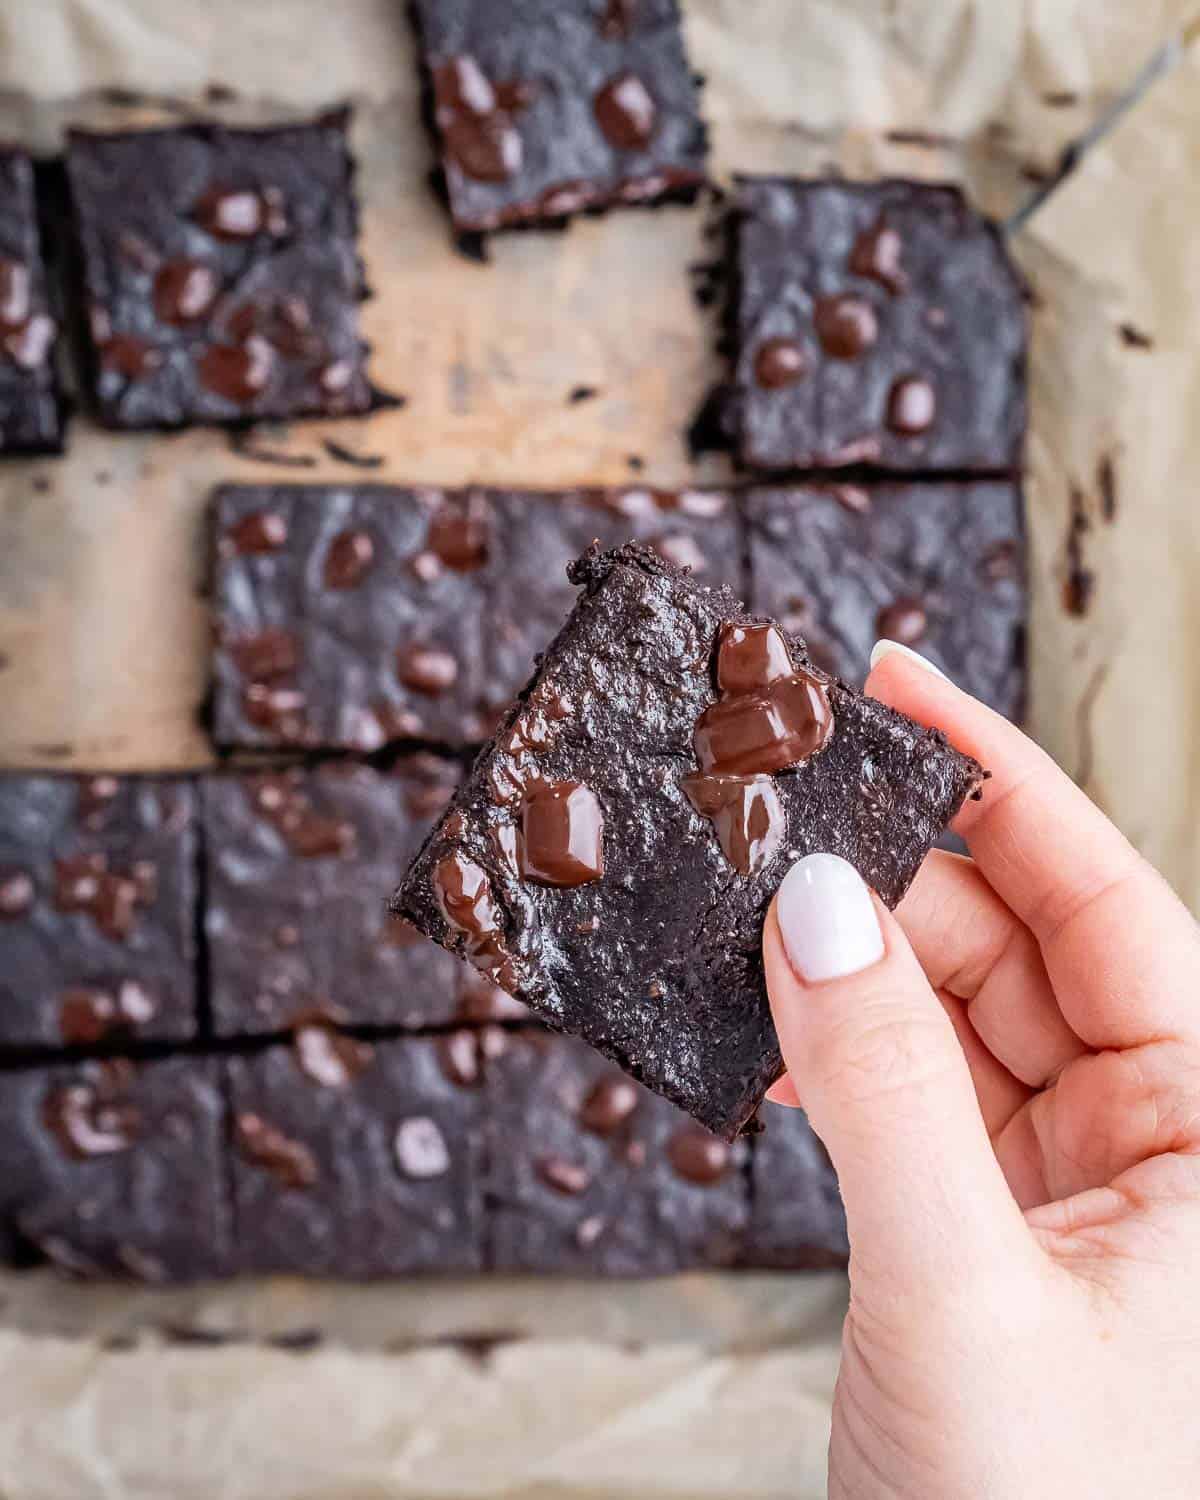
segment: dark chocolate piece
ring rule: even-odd
[[[113,428],[150,428],[364,412],[372,406],[357,310],[365,290],[357,249],[357,223],[346,112],[334,112],[306,124],[238,131],[213,123],[190,123],[167,129],[111,134],[71,131],[66,155],[90,334],[92,395],[100,419]]]
[[[278,1047],[227,1062],[233,1121],[232,1165],[237,1231],[235,1262],[238,1270],[358,1278],[433,1272],[471,1272],[483,1268],[482,1147],[482,1096],[479,1069],[463,1082],[445,1062],[439,1041],[413,1038],[361,1048],[350,1070],[316,1076],[297,1049]],[[465,1035],[464,1047],[478,1049],[478,1039]]]
[[[677,0],[642,0],[623,6],[620,26],[609,24],[610,10],[592,0],[518,0],[500,12],[486,0],[415,0],[413,11],[419,35],[429,120],[436,136],[453,223],[458,234],[469,237],[506,227],[554,224],[580,212],[671,200],[691,201],[705,181],[706,138],[698,111],[697,87],[685,53]]]
[[[194,787],[188,779],[102,775],[85,777],[0,773],[0,1046],[92,1045],[123,1037],[179,1041],[195,1035],[197,1016],[195,969],[196,836]]]
[[[629,546],[609,554],[589,553],[572,570],[584,590],[578,605],[396,893],[393,907],[432,937],[464,955],[556,1029],[576,1033],[724,1138],[745,1127],[782,1065],[762,979],[761,934],[767,905],[791,861],[821,849],[849,858],[889,906],[897,904],[929,848],[984,775],[977,764],[896,712],[824,677],[795,642],[761,631],[756,650],[721,663],[723,685],[750,695],[755,678],[775,670],[827,704],[833,724],[823,742],[797,740],[793,718],[761,715],[763,761],[745,761],[749,777],[785,743],[789,753],[770,780],[782,823],[770,858],[750,858],[748,875],[724,851],[716,817],[696,810],[686,785],[699,773],[697,725],[720,699],[716,677],[721,641],[753,624],[727,589],[705,589],[643,547]],[[522,877],[517,836],[520,804],[532,784],[570,781],[590,787],[605,823],[603,877],[556,888]],[[571,711],[550,721],[545,706],[566,703]]]
[[[803,1111],[766,1103],[761,1113],[762,1132],[753,1138],[751,1210],[742,1263],[753,1268],[810,1269],[843,1264],[849,1254],[845,1216],[835,1173],[823,1146],[814,1133]]]
[[[6,1076],[0,1096],[0,1243],[9,1262],[43,1256],[67,1272],[83,1276],[128,1277],[162,1284],[228,1273],[231,1225],[224,1159],[224,1107],[216,1061],[184,1057],[140,1064],[118,1061],[23,1071]]]
[[[385,774],[362,765],[340,764],[207,778],[202,785],[206,852],[206,908],[211,1016],[216,1035],[234,1036],[283,1030],[311,1013],[324,1013],[348,1023],[423,1026],[452,1022],[459,1010],[460,966],[387,910],[372,893],[385,889],[398,864],[412,855],[452,793],[459,775],[457,766],[423,755],[410,757]]]
[[[55,366],[58,329],[50,309],[46,270],[39,228],[32,161],[22,150],[0,148],[0,180],[5,208],[0,218],[0,454],[59,453],[63,447],[64,414]]]
[[[864,183],[749,177],[738,180],[731,220],[730,332],[734,353],[733,387],[722,421],[743,466],[766,471],[836,468],[862,464],[893,471],[1009,471],[1019,466],[1025,423],[1026,318],[1021,281],[995,228],[970,208],[957,188],[894,180]]]
[[[942,668],[958,685],[1009,717],[1020,718],[1025,696],[1025,634],[1027,610],[1023,500],[1017,483],[993,482],[754,488],[744,497],[743,512],[747,521],[751,607],[781,620],[789,631],[803,636],[812,659],[828,671],[858,685],[866,677],[871,647],[883,635],[915,648]]]
[[[663,1099],[633,1081],[579,1040],[537,1032],[516,1034],[487,1070],[491,1266],[498,1271],[603,1275],[662,1275],[690,1268],[728,1266],[737,1258],[747,1219],[746,1145],[719,1140]]]
[[[505,491],[283,486],[223,489],[214,505],[217,644],[215,659],[215,732],[218,743],[229,748],[297,746],[375,750],[394,740],[425,739],[456,747],[482,742],[529,674],[536,654],[549,642],[575,597],[565,567],[594,538],[611,547],[631,538],[648,541],[665,557],[692,565],[705,582],[735,582],[740,569],[740,531],[731,498],[707,491],[664,492],[641,487],[551,494]]]

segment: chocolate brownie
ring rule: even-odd
[[[30,158],[20,150],[0,147],[0,187],[6,207],[0,215],[0,453],[24,454],[62,451],[63,413],[54,361],[58,329],[50,313],[47,277],[38,222],[33,167]]]
[[[416,738],[457,747],[481,742],[529,675],[535,654],[547,644],[574,598],[565,567],[593,538],[612,546],[631,537],[649,541],[665,556],[696,567],[707,581],[736,580],[740,564],[740,531],[731,499],[712,492],[631,488],[550,494],[514,491],[282,486],[226,488],[214,503],[216,626],[214,736],[225,748],[299,746],[376,750],[388,742]]]
[[[187,1039],[196,1033],[196,828],[194,787],[187,779],[99,775],[85,777],[0,773],[0,1046],[87,1045],[120,1036],[165,1040]]]
[[[811,657],[830,672],[857,684],[865,678],[874,641],[884,635],[922,651],[965,689],[1010,717],[1019,718],[1024,703],[1026,596],[1023,500],[1017,483],[983,482],[814,486],[750,490],[743,499],[748,535],[751,608],[781,620],[787,629],[804,636]]]
[[[66,159],[90,338],[92,396],[101,421],[116,428],[167,428],[193,424],[363,412],[372,405],[357,311],[365,289],[357,249],[357,223],[346,112],[335,112],[307,123],[260,130],[234,130],[210,122],[116,135],[71,131]]]
[[[420,41],[427,113],[436,138],[454,227],[469,246],[483,233],[508,226],[554,225],[581,211],[674,199],[690,201],[705,182],[706,138],[699,115],[697,86],[686,57],[677,0],[517,0],[499,9],[489,0],[416,0],[412,7]]]
[[[388,773],[349,763],[207,778],[202,785],[206,854],[206,912],[211,1016],[217,1035],[232,1036],[283,1030],[300,1017],[318,1012],[357,1024],[389,1022],[414,1027],[451,1022],[458,1012],[459,964],[387,911],[385,903],[369,894],[386,890],[389,873],[413,853],[453,791],[460,771],[456,765],[423,755],[410,757]]]
[[[725,418],[739,460],[749,468],[770,471],[835,468],[863,464],[894,471],[1008,471],[1019,466],[1025,422],[1026,322],[1023,287],[996,228],[972,210],[956,187],[899,181],[864,183],[747,177],[738,180],[730,226],[732,265],[729,316],[734,369]]]
[[[844,1211],[835,1174],[824,1147],[811,1128],[803,1111],[766,1103],[759,1118],[764,1128],[751,1142],[751,1209],[742,1262],[751,1268],[808,1269],[844,1264],[849,1252]]]
[[[782,1064],[764,988],[760,939],[767,905],[791,860],[818,849],[848,857],[890,906],[899,901],[934,839],[981,782],[982,768],[947,745],[943,737],[830,679],[773,625],[751,620],[728,588],[705,589],[646,548],[631,545],[605,555],[592,550],[572,569],[583,597],[397,891],[393,908],[490,975],[556,1029],[576,1033],[721,1136],[731,1138],[747,1124]]]
[[[746,1144],[721,1141],[665,1100],[636,1083],[578,1039],[541,1032],[515,1033],[487,1069],[489,1151],[490,1263],[498,1271],[607,1275],[660,1275],[691,1268],[730,1265],[737,1257],[747,1220]]]
[[[231,1227],[224,1158],[225,1116],[217,1062],[181,1057],[137,1064],[110,1060],[6,1074],[0,1093],[0,1244],[9,1263],[44,1257],[67,1271],[86,1276],[120,1276],[155,1282],[183,1281],[227,1272]]]
[[[465,1032],[367,1045],[315,1024],[298,1030],[293,1047],[273,1047],[253,1057],[231,1057],[227,1064],[231,1097],[237,1269],[360,1278],[428,1272],[473,1272],[483,1267],[481,1037]]]

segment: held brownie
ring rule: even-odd
[[[746,1226],[748,1203],[745,1142],[729,1145],[629,1078],[580,1040],[540,1032],[514,1034],[487,1070],[491,1265],[498,1271],[603,1275],[661,1275],[696,1267],[728,1266],[736,1260]]]
[[[969,692],[1011,718],[1019,718],[1024,704],[1026,615],[1024,515],[1020,487],[1013,482],[802,486],[750,490],[742,502],[747,523],[751,608],[781,620],[787,630],[804,637],[810,656],[823,668],[856,684],[865,679],[874,640],[885,636],[920,650]]]
[[[49,310],[47,279],[38,223],[32,162],[23,151],[0,147],[0,180],[4,207],[0,217],[0,453],[60,452],[63,438],[62,408],[54,362],[57,328]]]
[[[232,1057],[227,1063],[233,1112],[232,1145],[237,1270],[362,1278],[423,1272],[475,1271],[483,1269],[481,1038],[466,1032],[366,1046],[319,1024],[299,1029],[292,1048],[274,1047],[253,1057]]]
[[[196,827],[194,786],[184,779],[101,775],[86,777],[0,773],[0,1046],[88,1045],[119,1036],[179,1041],[193,1036],[196,1028]]]
[[[565,566],[594,538],[612,546],[633,537],[650,542],[662,555],[692,566],[705,581],[736,581],[740,564],[740,532],[730,497],[706,491],[663,492],[640,487],[563,493],[310,486],[227,487],[215,499],[215,738],[222,747],[326,747],[373,751],[394,740],[423,739],[458,748],[482,741],[520,687],[574,599]]]
[[[760,1118],[764,1129],[751,1141],[751,1209],[742,1262],[746,1267],[768,1269],[811,1269],[844,1264],[849,1252],[845,1215],[835,1173],[823,1145],[812,1130],[803,1111],[765,1103]]]
[[[0,1242],[9,1261],[43,1257],[75,1275],[128,1277],[155,1282],[184,1281],[228,1272],[231,1224],[224,1158],[225,1116],[216,1060],[181,1057],[138,1064],[114,1061],[24,1071],[5,1076],[0,1096]]]
[[[233,130],[210,122],[121,134],[70,133],[66,157],[90,336],[92,394],[101,420],[116,428],[148,428],[362,412],[372,404],[357,310],[364,294],[345,111],[306,123],[262,130]]]
[[[727,1139],[746,1125],[782,1065],[764,989],[760,944],[766,907],[790,861],[816,849],[848,857],[890,906],[899,900],[934,840],[983,778],[982,768],[947,745],[943,737],[826,677],[777,627],[749,619],[730,590],[703,588],[647,549],[631,545],[610,553],[589,552],[572,570],[584,592],[574,612],[399,888],[393,908],[495,979],[555,1028],[576,1033]]]
[[[202,784],[206,856],[206,912],[211,1016],[216,1035],[233,1036],[284,1030],[304,1016],[321,1013],[356,1024],[392,1022],[411,1028],[452,1021],[459,1010],[460,965],[386,910],[384,900],[363,899],[363,892],[384,890],[398,847],[413,853],[457,784],[458,767],[429,756],[412,756],[386,774],[362,765],[338,764],[207,778]]]
[[[705,182],[706,139],[698,111],[697,86],[686,59],[677,0],[516,0],[500,8],[489,0],[416,0],[412,7],[421,47],[426,112],[436,136],[453,223],[465,247],[477,248],[480,235],[503,227],[558,224],[580,211],[674,199],[690,201]]]
[[[730,228],[732,256],[729,320],[734,363],[733,389],[724,417],[741,463],[769,472],[866,464],[894,471],[1006,471],[1018,467],[1024,430],[1026,321],[1022,285],[995,228],[970,208],[957,188],[896,181],[859,184],[751,176],[738,181]]]

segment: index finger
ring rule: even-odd
[[[901,651],[877,649],[866,691],[922,723],[942,730],[956,747],[978,759],[992,774],[978,802],[968,802],[954,823],[988,883],[1037,938],[1064,1017],[1078,1036],[1092,1048],[1123,1048],[1169,1037],[1200,1039],[1200,1015],[1194,998],[1200,973],[1200,938],[1190,914],[1166,884],[1116,828],[1048,756],[1013,725]]]

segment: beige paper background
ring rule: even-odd
[[[308,1288],[289,1282],[169,1295],[55,1287],[40,1276],[2,1284],[0,1481],[9,1500],[101,1496],[354,1500],[364,1497],[816,1496],[820,1493],[842,1287],[837,1278],[693,1278],[637,1288]],[[358,477],[322,453],[325,435],[386,459],[381,475],[399,480],[622,481],[637,454],[650,481],[689,475],[679,435],[718,368],[682,267],[709,254],[700,212],[625,213],[575,226],[568,236],[501,239],[487,269],[452,256],[441,215],[422,187],[428,151],[417,124],[410,40],[398,0],[0,0],[0,81],[4,132],[48,147],[66,119],[144,119],[152,112],[62,101],[109,87],[200,99],[212,81],[291,109],[357,98],[367,263],[378,297],[365,311],[379,382],[410,397],[408,407],[361,424],[306,424],[261,440],[316,460],[295,478]],[[1030,726],[1194,904],[1200,905],[1196,640],[1200,434],[1200,58],[1194,55],[1149,95],[1013,245],[1035,291],[1029,491],[1034,591]],[[991,212],[1006,214],[1158,42],[1195,9],[1183,0],[1026,0],[685,0],[694,61],[706,73],[717,170],[845,170],[964,178]],[[207,753],[193,716],[205,683],[198,517],[213,482],[277,473],[233,454],[221,433],[115,439],[76,422],[68,459],[0,469],[0,764],[169,766],[202,764]],[[178,1320],[254,1338],[317,1326],[336,1341],[304,1355],[264,1347],[160,1348],[147,1331]],[[1084,554],[1098,581],[1087,620],[1067,618],[1059,597],[1072,488],[1092,517]],[[535,1334],[478,1361],[452,1348],[405,1349],[412,1340],[505,1325]],[[1106,457],[1117,474],[1117,519],[1101,520],[1096,473]],[[572,408],[564,398],[574,384],[599,386],[602,398]],[[889,142],[895,130],[936,132],[938,146]],[[1122,322],[1151,335],[1149,352],[1122,343]]]

